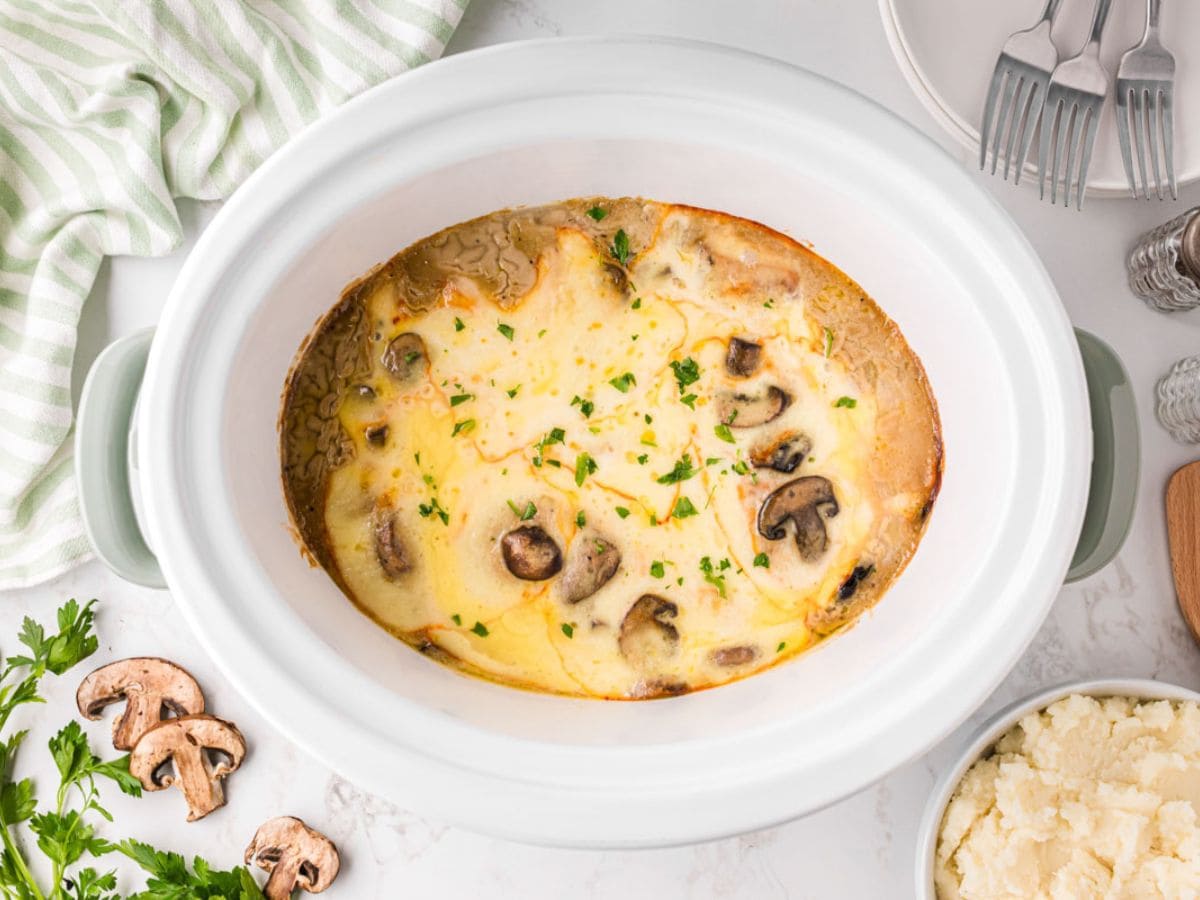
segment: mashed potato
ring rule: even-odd
[[[948,805],[941,826],[935,864],[935,881],[939,898],[1071,898],[1200,898],[1200,703],[1071,696],[1026,717],[998,741],[993,754],[972,765]]]

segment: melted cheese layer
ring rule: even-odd
[[[849,279],[813,254],[765,229],[714,213],[646,202],[588,200],[466,222],[456,239],[420,243],[347,292],[360,317],[361,362],[326,379],[343,448],[319,476],[317,511],[306,519],[293,484],[288,495],[308,545],[356,603],[383,626],[448,663],[506,683],[580,696],[619,698],[658,696],[719,684],[771,665],[843,624],[884,590],[916,548],[941,470],[936,414],[919,366],[892,325]],[[815,557],[797,546],[798,521],[785,520],[778,535],[759,525],[759,511],[773,493],[801,478],[826,479],[836,501],[814,507],[826,544]],[[504,550],[519,531],[558,554],[559,569],[538,581],[517,577]],[[584,598],[573,587],[587,557],[620,554],[615,570]],[[788,439],[807,453],[791,473],[764,466],[768,448]],[[910,413],[897,429],[881,428],[881,379]],[[285,409],[285,483],[300,480],[288,454],[301,407],[291,396]],[[747,374],[728,361],[734,339],[758,346],[756,366]],[[399,366],[387,349],[401,334],[420,338]],[[294,395],[304,391],[305,363],[320,345],[319,332],[291,379]],[[481,245],[497,251],[493,267],[461,260]],[[850,340],[870,345],[870,373],[857,362]],[[761,424],[763,398],[781,397],[783,408]],[[877,457],[888,452],[914,458],[881,466]],[[404,561],[383,565],[389,547]]]

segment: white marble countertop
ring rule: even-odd
[[[535,848],[494,840],[425,820],[354,789],[279,737],[219,675],[174,612],[170,594],[135,588],[93,562],[50,584],[4,597],[0,640],[9,640],[24,612],[49,621],[59,601],[99,597],[102,645],[96,660],[148,653],[173,658],[198,675],[215,712],[238,723],[253,747],[242,772],[230,780],[230,806],[200,824],[185,824],[181,799],[172,792],[134,801],[108,792],[118,821],[105,836],[135,836],[227,866],[236,863],[258,822],[283,812],[299,815],[334,838],[343,850],[345,869],[330,897],[644,898],[850,898],[911,896],[915,828],[931,784],[971,724],[926,756],[839,805],[782,827],[705,845],[657,851],[589,852]],[[1200,656],[1177,611],[1169,570],[1162,500],[1167,475],[1200,451],[1173,443],[1152,417],[1152,385],[1169,364],[1181,356],[1200,352],[1200,315],[1168,317],[1151,312],[1127,291],[1123,266],[1124,253],[1138,234],[1200,201],[1200,187],[1187,188],[1177,205],[1091,199],[1083,215],[1039,203],[1033,191],[983,179],[1032,240],[1051,273],[1073,320],[1113,344],[1128,366],[1140,407],[1143,461],[1137,516],[1119,559],[1089,580],[1064,588],[1034,643],[978,716],[1042,686],[1084,676],[1148,676],[1200,688]],[[449,51],[526,37],[614,32],[658,33],[720,41],[784,59],[844,82],[885,105],[944,143],[948,143],[908,89],[888,50],[874,0],[741,0],[735,5],[716,0],[610,0],[603,4],[556,0],[473,0]],[[154,321],[188,246],[164,260],[119,259],[106,263],[85,312],[76,375],[78,385],[95,354],[111,339]],[[22,717],[35,728],[19,766],[49,788],[51,771],[43,740],[71,715],[77,677],[70,675],[51,685],[50,704]],[[183,203],[189,245],[216,211],[212,205]],[[88,726],[96,747],[104,746],[108,722]]]

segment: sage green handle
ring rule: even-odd
[[[148,587],[166,588],[165,578],[139,526],[130,476],[137,471],[136,446],[132,438],[135,425],[134,415],[154,329],[148,328],[112,342],[95,360],[84,384],[75,427],[75,457],[81,513],[86,532],[98,557],[123,579]]]
[[[1088,500],[1083,526],[1067,576],[1068,583],[1092,575],[1110,562],[1120,549],[1131,527],[1138,488],[1140,464],[1140,438],[1134,396],[1125,367],[1110,346],[1092,334],[1076,328],[1088,388],[1093,434],[1093,457]]]

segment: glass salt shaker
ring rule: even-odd
[[[1129,281],[1131,289],[1153,309],[1166,312],[1186,310],[1200,306],[1200,206],[1146,233],[1137,243],[1128,256]],[[1159,421],[1178,442],[1200,443],[1200,355],[1179,360],[1159,381],[1156,387],[1156,411]]]
[[[1185,310],[1200,306],[1200,207],[1197,207],[1145,234],[1134,247],[1128,257],[1129,283],[1132,290],[1152,308],[1165,312]]]

